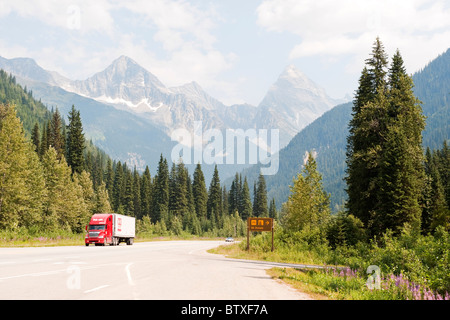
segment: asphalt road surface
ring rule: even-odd
[[[48,247],[34,248],[0,248],[0,299],[45,299],[84,300],[99,299],[180,300],[291,300],[309,299],[309,297],[268,276],[265,270],[278,264],[263,262],[228,259],[221,255],[210,254],[205,251],[225,243],[221,241],[164,241],[158,242],[135,243],[132,247],[126,245],[101,247],[89,246]]]

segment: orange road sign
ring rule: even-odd
[[[251,231],[272,231],[273,225],[273,219],[271,218],[255,218],[251,217],[253,218],[248,218],[248,229]]]

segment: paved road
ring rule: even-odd
[[[263,262],[228,259],[220,255],[210,254],[205,251],[225,243],[220,241],[170,241],[166,242],[156,242],[136,243],[132,246],[121,245],[114,247],[98,247],[92,246],[25,248],[0,248],[0,299],[113,299],[194,300],[198,299],[209,300],[244,300],[309,299],[307,295],[298,292],[268,276],[264,270],[271,268],[273,264]]]

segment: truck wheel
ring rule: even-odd
[[[85,243],[85,246],[89,246],[89,243]]]

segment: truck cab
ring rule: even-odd
[[[89,225],[86,226],[85,246],[89,246],[92,242],[95,246],[108,244],[113,245],[118,245],[122,242],[126,242],[127,245],[132,245],[135,237],[135,219],[136,218],[113,213],[107,214],[94,214],[91,219]]]
[[[96,245],[104,245],[111,242],[112,230],[112,214],[95,214],[91,219],[89,225],[86,226],[87,233],[85,238],[85,242],[86,246],[92,243]]]

